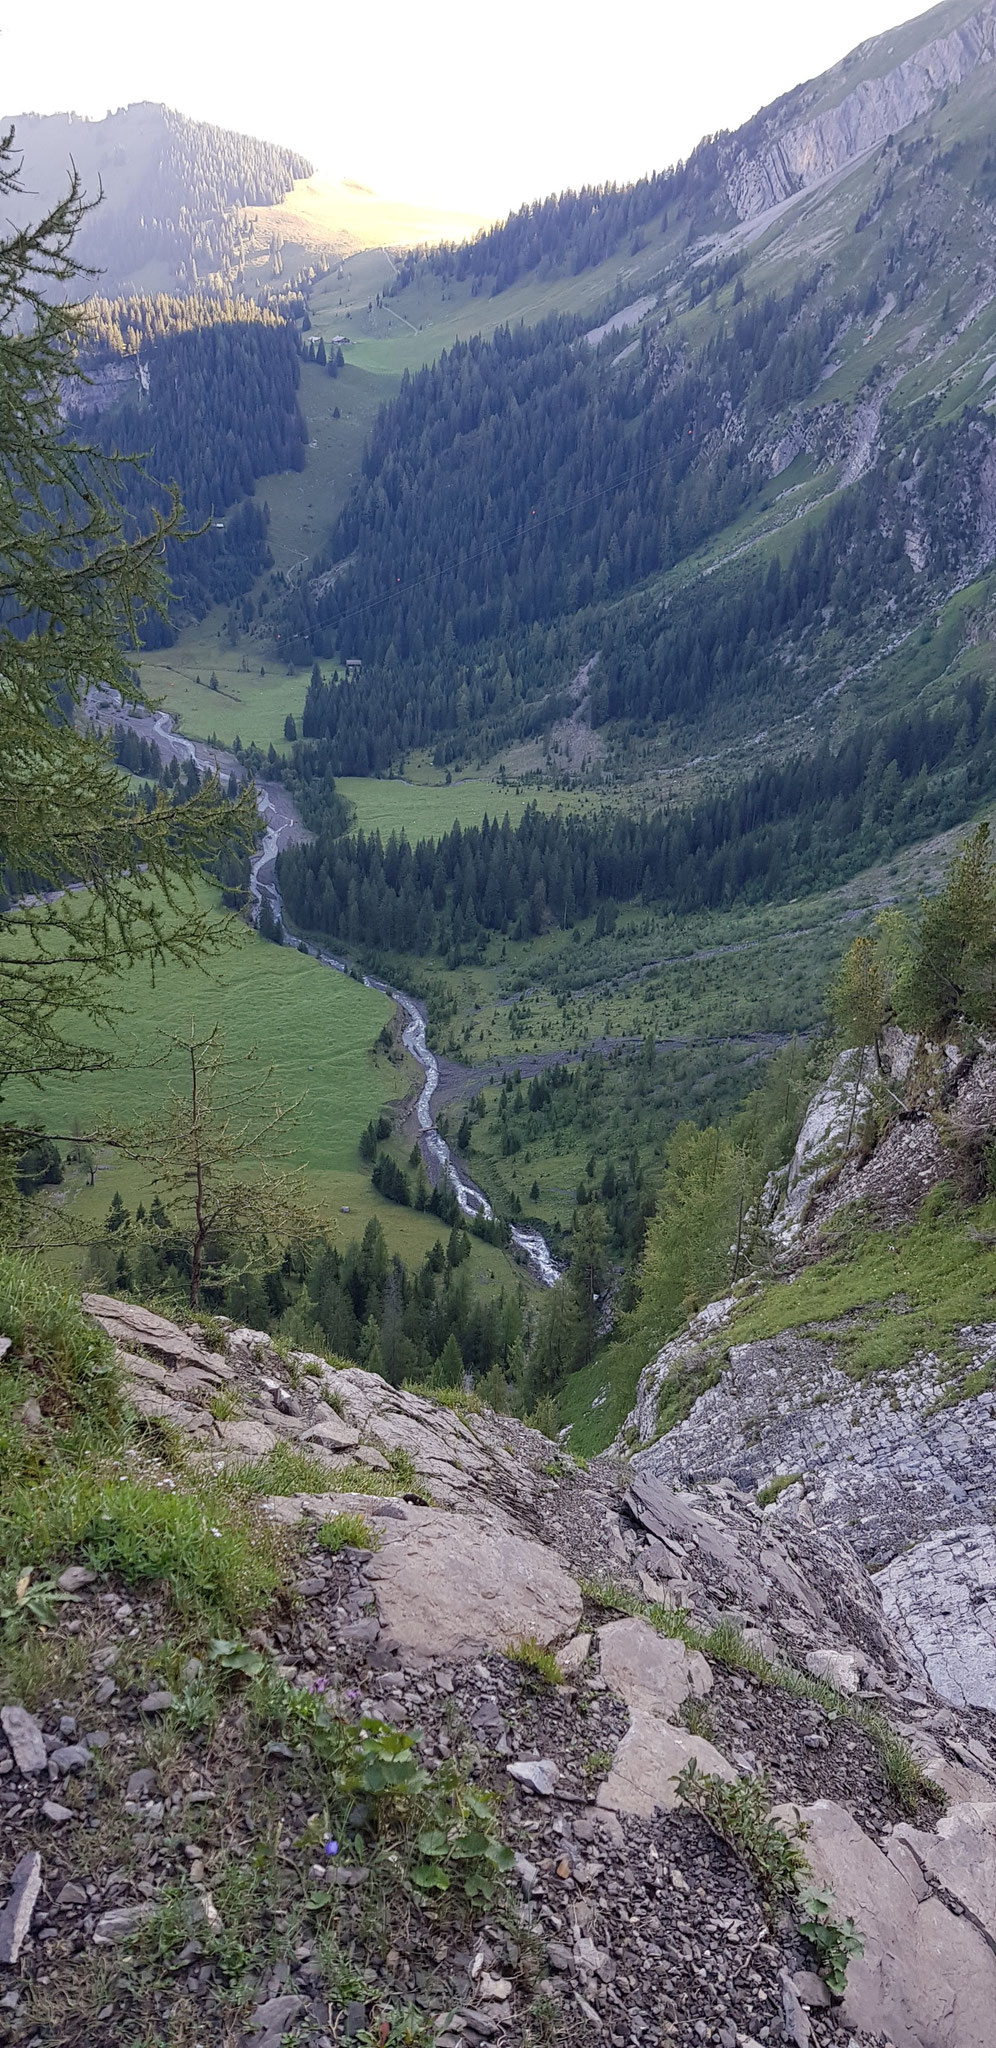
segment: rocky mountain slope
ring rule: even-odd
[[[954,1179],[987,1142],[996,1106],[996,1065],[989,1050],[959,1061],[952,1047],[940,1074],[925,1075],[915,1042],[894,1030],[887,1034],[880,1067],[870,1054],[843,1053],[809,1109],[791,1165],[766,1191],[768,1244],[775,1264],[765,1285],[754,1279],[701,1312],[646,1368],[624,1437],[636,1470],[679,1486],[727,1479],[772,1503],[769,1515],[801,1512],[851,1544],[871,1572],[885,1615],[921,1678],[953,1704],[996,1708],[996,1393],[996,1324],[986,1316],[996,1272],[987,1209],[961,1211]],[[868,1136],[877,1110],[884,1131],[878,1142]]]
[[[848,170],[862,157],[936,107],[941,96],[964,83],[996,57],[996,9],[990,0],[981,6],[960,0],[934,8],[899,32],[891,31],[860,46],[822,79],[791,94],[756,117],[747,134],[721,146],[720,163],[729,198],[740,220],[750,220],[792,197]],[[918,46],[900,55],[915,36]]]
[[[525,1427],[466,1401],[451,1409],[233,1327],[185,1328],[124,1302],[88,1296],[81,1313],[31,1280],[6,1278],[3,1408],[11,1481],[0,1515],[3,1559],[22,1568],[4,1581],[0,1674],[0,2025],[17,2044],[151,2041],[266,2044],[539,2042],[881,2048],[986,2048],[996,1990],[996,1768],[983,1717],[940,1700],[917,1673],[854,1546],[788,1489],[772,1511],[727,1476],[692,1486],[608,1460],[589,1472]],[[72,1402],[86,1371],[118,1433],[100,1441],[94,1404],[81,1441]]]

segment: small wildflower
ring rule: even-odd
[[[210,1530],[211,1535],[216,1538],[221,1538],[222,1532],[217,1527],[212,1527]]]
[[[331,1858],[337,1856],[339,1852],[339,1845],[337,1841],[329,1839],[324,1843],[324,1850],[327,1857]]]
[[[319,1677],[314,1681],[313,1690],[317,1693],[322,1693],[327,1689],[328,1679]]]

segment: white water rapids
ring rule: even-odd
[[[463,1175],[448,1145],[436,1127],[431,1105],[439,1084],[439,1064],[427,1041],[427,1020],[416,998],[372,976],[363,976],[364,986],[388,996],[404,1014],[403,1044],[423,1070],[425,1080],[414,1108],[424,1148],[438,1169],[451,1181],[461,1213],[491,1221],[494,1212],[484,1193]],[[298,942],[287,935],[276,873],[276,858],[282,847],[290,843],[298,821],[282,784],[256,784],[258,805],[265,824],[264,837],[250,866],[250,897],[256,922],[264,896],[284,931],[284,944],[296,947]],[[171,715],[163,710],[151,717],[134,717],[115,711],[115,719],[148,738],[151,724],[157,741],[168,754],[194,760],[200,770],[241,775],[239,764],[227,751],[191,741],[176,731]],[[561,1274],[540,1231],[513,1227],[509,1235],[541,1284],[552,1288]],[[316,949],[309,949],[322,965],[343,975],[351,972],[348,961]]]

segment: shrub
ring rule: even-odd
[[[714,1833],[726,1843],[755,1876],[770,1906],[775,1906],[795,1892],[799,1879],[810,1874],[801,1845],[806,1829],[799,1820],[789,1832],[771,1816],[771,1790],[763,1777],[743,1777],[731,1783],[715,1774],[700,1771],[693,1757],[677,1777],[676,1784],[679,1800],[704,1818]]]
[[[770,1812],[770,1789],[763,1777],[742,1778],[730,1784],[715,1774],[700,1772],[693,1758],[676,1778],[679,1799],[697,1813],[754,1875],[771,1910],[791,1899],[800,1931],[813,1949],[817,1963],[832,1994],[843,1996],[849,1960],[864,1953],[864,1945],[853,1919],[836,1920],[833,1894],[818,1887],[801,1845],[808,1831],[798,1816],[790,1828],[783,1827]]]

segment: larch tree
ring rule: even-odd
[[[194,888],[202,867],[235,839],[246,843],[256,828],[255,796],[227,804],[213,779],[179,809],[160,796],[150,810],[134,805],[106,742],[86,722],[89,694],[117,691],[124,700],[146,704],[130,661],[142,619],[165,604],[163,557],[167,538],[181,533],[182,510],[174,497],[165,514],[152,512],[137,531],[120,506],[127,459],[101,453],[75,440],[67,422],[66,391],[82,378],[78,350],[83,312],[70,298],[84,275],[71,246],[88,208],[74,176],[65,197],[37,223],[0,239],[0,1085],[95,1070],[113,1063],[104,1033],[114,1007],[113,977],[127,968],[199,961],[220,942],[218,922],[200,907]],[[0,199],[21,189],[12,129],[0,138]],[[0,1124],[0,1182],[10,1189],[11,1167],[24,1143],[17,1127]],[[8,1231],[13,1212],[0,1187],[0,1214]]]
[[[260,1071],[255,1050],[240,1058],[230,1058],[218,1025],[200,1035],[194,1023],[186,1033],[171,1035],[165,1056],[168,1080],[164,1104],[142,1125],[117,1135],[123,1151],[142,1166],[170,1219],[174,1240],[182,1247],[189,1276],[189,1305],[197,1311],[207,1279],[219,1285],[234,1276],[262,1270],[276,1246],[282,1250],[293,1237],[308,1240],[317,1234],[321,1222],[304,1195],[300,1173],[280,1167],[281,1143],[297,1105],[283,1106],[268,1090],[272,1071]]]

